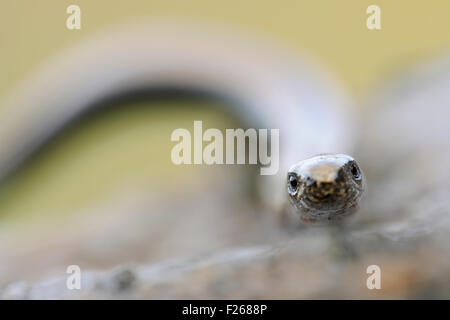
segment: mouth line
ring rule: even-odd
[[[307,206],[319,214],[336,213],[340,211],[345,210],[351,206],[347,205],[354,202],[352,197],[348,197],[336,200],[334,200],[331,198],[318,199],[318,201],[313,201],[307,197],[303,200],[307,205]]]
[[[315,215],[322,215],[331,214],[335,214],[345,209],[346,208],[341,208],[339,209],[322,210],[317,210],[317,208],[314,212]]]

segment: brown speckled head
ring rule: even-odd
[[[302,220],[306,222],[313,222],[338,220],[353,213],[357,210],[359,201],[365,189],[365,184],[363,174],[355,160],[350,156],[343,154],[326,154],[313,157],[300,162],[295,165],[289,170],[287,178],[287,189],[291,202],[297,210]]]

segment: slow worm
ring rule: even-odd
[[[275,45],[251,35],[246,35],[206,24],[195,24],[166,21],[119,26],[115,29],[100,33],[72,46],[43,65],[2,102],[0,118],[0,179],[7,177],[45,143],[78,117],[118,97],[128,96],[138,92],[151,93],[161,88],[181,89],[185,92],[200,92],[228,101],[224,106],[247,126],[257,128],[276,128],[280,130],[280,165],[277,175],[258,177],[257,182],[262,201],[272,208],[279,208],[286,200],[287,194],[303,221],[332,220],[355,209],[363,189],[362,173],[353,158],[340,154],[352,152],[354,124],[345,99],[326,76],[297,57],[277,49]],[[332,154],[309,158],[325,152]]]

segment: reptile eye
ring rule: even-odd
[[[359,169],[356,164],[352,163],[350,169],[350,171],[352,175],[355,180],[360,180],[361,178],[361,173]]]
[[[294,195],[297,193],[298,186],[298,182],[297,179],[294,175],[290,175],[289,177],[288,190],[289,194],[293,196]]]

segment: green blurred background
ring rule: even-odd
[[[165,17],[207,21],[244,28],[274,39],[296,52],[306,52],[315,57],[342,81],[344,88],[357,97],[362,97],[402,68],[446,50],[450,42],[450,1],[373,0],[247,1],[160,1],[138,0],[98,1],[86,0],[70,1],[56,0],[52,1],[2,0],[0,14],[0,97],[6,94],[44,60],[49,59],[61,49],[84,38],[88,34],[115,24],[135,19],[148,19]],[[208,110],[208,103],[175,101],[165,103],[160,101],[162,107],[170,105],[172,111],[163,112],[141,106],[112,112],[94,122],[88,122],[67,133],[10,182],[0,190],[0,213],[2,222],[48,220],[42,218],[61,216],[62,212],[74,212],[97,201],[108,198],[130,181],[143,180],[150,190],[156,185],[182,183],[193,177],[198,168],[182,168],[173,166],[169,160],[171,146],[170,135],[173,128],[184,127],[191,128],[193,120],[202,118],[207,127],[225,127],[233,120],[224,115]],[[80,5],[82,13],[82,29],[73,31],[65,29],[66,9],[71,4]],[[369,31],[366,27],[366,8],[372,4],[380,5],[382,31]]]

